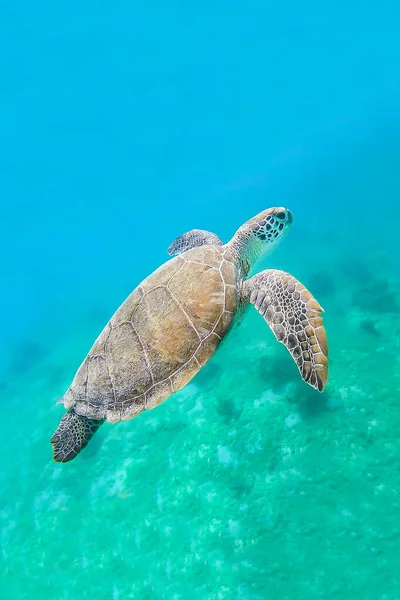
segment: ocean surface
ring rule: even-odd
[[[400,35],[400,4],[390,0],[256,1],[52,2],[1,2],[0,37],[0,242],[1,281],[0,394],[1,418],[0,455],[0,600],[189,600],[400,600]],[[286,206],[294,213],[295,224],[281,245],[256,267],[285,269],[306,284],[324,307],[330,354],[330,378],[325,393],[319,394],[303,383],[291,358],[254,309],[193,381],[157,408],[119,425],[105,425],[76,460],[64,465],[53,463],[50,439],[64,411],[56,405],[99,332],[132,289],[168,258],[167,247],[178,235],[192,228],[209,229],[228,241],[243,222],[269,206]]]

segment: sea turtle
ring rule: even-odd
[[[66,462],[76,457],[104,421],[111,423],[131,419],[146,409],[152,409],[188,383],[212,356],[234,323],[239,321],[249,303],[253,304],[272,330],[277,340],[285,345],[296,362],[303,379],[321,392],[327,381],[328,366],[326,334],[321,314],[324,310],[307,289],[290,274],[277,270],[266,270],[246,279],[253,264],[282,239],[293,223],[292,213],[285,207],[266,209],[242,225],[225,246],[218,236],[207,231],[193,230],[177,238],[168,249],[169,255],[174,256],[143,281],[127,298],[105,327],[77,372],[70,386],[58,403],[63,403],[67,410],[51,440],[55,461]]]

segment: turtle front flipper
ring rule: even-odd
[[[313,387],[321,392],[327,383],[328,373],[328,356],[327,339],[322,317],[323,309],[303,284],[286,272],[275,270],[265,270],[245,282],[244,287],[245,299],[254,305],[257,310],[264,318],[273,332],[277,340],[286,346],[296,363],[303,379]]]
[[[96,432],[104,421],[90,418],[76,414],[72,411],[66,413],[62,418],[56,431],[50,440],[53,446],[53,457],[56,462],[67,462],[75,458],[78,454],[87,444],[90,439]]]
[[[195,247],[206,245],[221,246],[223,243],[220,238],[216,234],[202,230],[194,229],[184,234],[183,234],[174,240],[168,249],[168,254],[171,256],[183,253],[184,252]]]

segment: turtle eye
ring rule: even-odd
[[[275,215],[276,217],[276,218],[282,221],[284,221],[286,218],[286,214],[283,212],[279,212]]]

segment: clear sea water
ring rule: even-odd
[[[343,1],[164,2],[49,2],[2,2],[0,25],[0,192],[1,295],[0,382],[1,421],[0,452],[0,599],[101,600],[290,600],[331,599],[398,600],[400,596],[400,253],[399,249],[400,201],[400,4],[389,0]],[[210,229],[227,241],[239,225],[259,211],[275,204],[291,208],[296,224],[278,249],[257,266],[286,269],[305,283],[325,307],[331,362],[329,386],[321,395],[302,382],[289,356],[254,310],[193,382],[158,408],[126,423],[103,427],[80,457],[65,466],[52,462],[49,440],[64,410],[56,405],[96,336],[123,299],[148,274],[167,259],[166,248],[176,236],[191,228]]]

